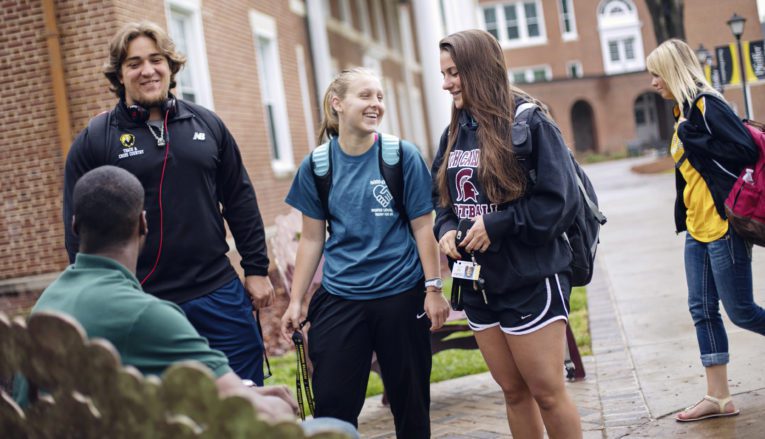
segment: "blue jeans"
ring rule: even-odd
[[[255,382],[258,386],[262,386],[264,381],[263,362],[264,344],[255,319],[251,302],[240,280],[236,278],[218,289],[204,296],[180,304],[187,317],[199,334],[207,339],[211,348],[222,351],[226,356],[233,371],[243,379],[249,379]]]
[[[765,336],[765,310],[753,302],[753,293],[751,259],[752,245],[744,241],[731,229],[726,235],[715,241],[708,243],[698,242],[687,232],[685,246],[685,267],[689,294],[688,305],[695,326],[703,367],[727,364],[729,361],[728,340],[719,309],[720,300],[731,321],[738,326]]]

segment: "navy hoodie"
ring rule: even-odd
[[[528,182],[526,195],[509,203],[495,204],[487,199],[477,177],[481,158],[477,134],[480,128],[467,111],[461,110],[459,116],[459,130],[455,145],[448,158],[447,176],[451,205],[446,207],[439,206],[436,178],[446,150],[446,130],[432,167],[433,183],[433,199],[437,214],[434,230],[437,240],[449,231],[457,229],[459,219],[483,215],[485,227],[492,244],[485,253],[475,253],[476,260],[481,266],[481,275],[484,279],[487,294],[506,294],[523,286],[537,283],[554,274],[569,271],[572,251],[562,236],[573,222],[580,203],[575,173],[568,149],[556,124],[539,111],[535,111],[529,121],[534,151],[528,159],[536,173],[536,183]],[[524,102],[518,99],[516,105]]]

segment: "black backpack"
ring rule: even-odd
[[[389,134],[379,133],[380,139],[378,149],[378,162],[380,171],[393,198],[395,208],[404,222],[408,224],[408,219],[404,207],[404,183],[401,144],[400,138]],[[331,215],[329,208],[329,195],[332,185],[331,141],[327,141],[313,150],[310,157],[315,185],[327,220],[327,231],[331,233],[330,219]]]
[[[573,223],[563,235],[571,248],[573,256],[571,264],[572,276],[571,280],[572,286],[584,286],[590,283],[594,270],[594,264],[599,237],[600,226],[605,224],[607,220],[604,214],[599,210],[597,197],[592,183],[569,149],[570,158],[577,177],[577,182],[582,203]],[[513,143],[518,159],[526,169],[529,181],[533,185],[536,179],[536,171],[531,157],[533,150],[533,142],[528,122],[538,107],[534,104],[526,102],[517,107],[512,130]]]

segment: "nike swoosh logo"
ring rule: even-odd
[[[419,319],[425,316],[426,314],[426,312],[421,313],[423,314],[419,314],[415,317],[418,319]]]
[[[521,316],[521,319],[524,320],[530,317],[531,317],[532,314],[527,314],[529,315]]]

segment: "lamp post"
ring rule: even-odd
[[[696,51],[695,51],[700,64],[703,67],[709,63],[711,56],[711,54],[708,49],[705,48],[703,44],[700,44]]]
[[[727,24],[736,39],[742,85],[744,100],[744,105],[747,119],[750,119],[750,114],[748,94],[746,79],[746,73],[742,51],[741,38],[743,32],[746,19],[740,16],[734,12],[733,16],[727,21]]]

